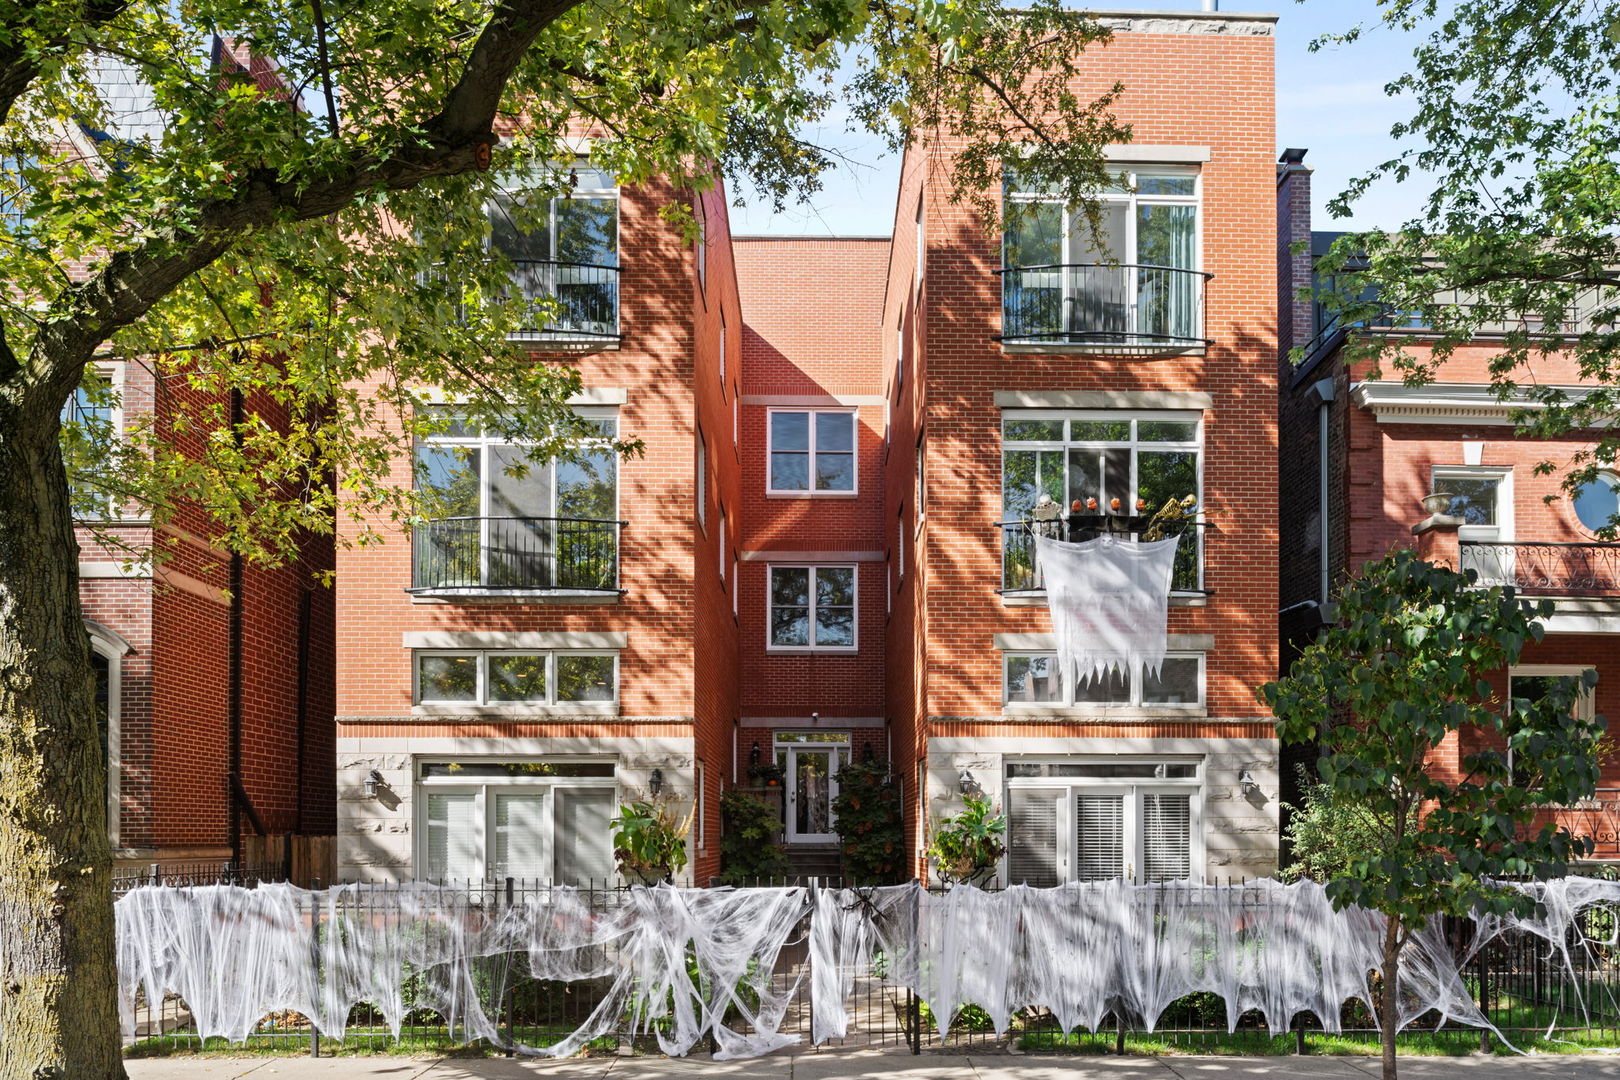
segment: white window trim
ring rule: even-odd
[[[1158,175],[1191,176],[1194,181],[1193,195],[1143,194],[1133,191],[1101,191],[1095,197],[1102,203],[1124,203],[1128,208],[1125,218],[1128,259],[1120,260],[1127,265],[1139,265],[1136,205],[1176,205],[1191,206],[1195,209],[1194,254],[1192,270],[1202,272],[1204,249],[1203,239],[1204,215],[1202,207],[1202,168],[1195,164],[1159,164],[1135,161],[1109,161],[1108,170],[1111,174],[1128,173],[1128,184],[1133,190],[1137,183],[1135,174],[1146,171]],[[1062,199],[1048,193],[1016,190],[1009,187],[1005,196],[1008,201],[1031,203],[1053,203],[1064,207],[1062,263],[1066,265],[1078,263],[1073,248],[1076,237],[1070,226],[1071,207]],[[1082,242],[1089,243],[1090,237],[1081,233]]]
[[[1204,715],[1207,711],[1207,654],[1200,650],[1168,650],[1165,655],[1166,660],[1196,659],[1198,663],[1198,700],[1193,703],[1143,703],[1144,680],[1140,669],[1133,673],[1130,684],[1131,701],[1127,702],[1080,702],[1075,700],[1076,680],[1070,673],[1059,671],[1062,697],[1056,701],[1009,701],[1007,668],[1009,659],[1018,658],[1049,657],[1056,661],[1057,654],[1050,650],[1009,649],[1001,652],[1001,697],[1003,710],[1010,714],[1047,713],[1058,711],[1081,713],[1105,712],[1111,714]]]
[[[123,647],[96,634],[90,633],[90,650],[106,659],[108,665],[107,722],[107,819],[109,840],[114,848],[120,846],[121,828],[121,711]]]
[[[415,710],[427,713],[456,713],[470,710],[512,712],[539,711],[600,712],[617,711],[620,703],[620,652],[607,649],[415,649],[411,656],[412,700]],[[546,701],[492,701],[488,699],[488,659],[497,656],[545,656]],[[611,701],[564,701],[557,699],[557,657],[572,655],[611,657],[613,664],[613,696]],[[475,669],[475,700],[466,702],[444,701],[424,701],[421,696],[420,659],[431,656],[470,656],[477,657]]]
[[[524,447],[533,445],[526,441],[512,441],[482,430],[478,435],[461,436],[437,433],[422,437],[421,442],[437,447],[460,447],[477,450],[479,454],[479,517],[490,518],[490,485],[492,478],[488,464],[488,448],[496,446]],[[585,446],[610,450],[621,429],[619,409],[616,405],[576,405],[570,410],[583,419],[611,419],[614,423],[614,436],[587,440]],[[551,500],[546,517],[558,519],[556,502],[557,488],[555,470],[560,461],[554,458],[530,463],[531,474],[536,469],[551,470]],[[621,461],[615,453],[613,518],[621,517]],[[423,405],[431,407],[454,407],[456,401],[423,399]],[[412,458],[412,485],[417,483]],[[488,549],[487,541],[481,547]]]
[[[718,312],[719,320],[718,366],[721,393],[723,401],[727,388],[727,351],[728,328],[723,308]]]
[[[723,591],[727,588],[727,552],[726,548],[727,530],[727,519],[725,506],[722,502],[718,508],[717,516],[718,524],[717,550],[718,558],[718,574],[721,587]]]
[[[766,494],[773,497],[812,498],[851,498],[859,495],[860,457],[860,429],[858,408],[782,408],[767,410],[767,418],[765,470]],[[815,418],[820,415],[845,415],[850,417],[851,433],[852,485],[849,489],[815,490],[816,430]],[[778,413],[807,414],[811,417],[807,426],[808,489],[779,489],[773,486],[771,456],[775,453],[773,435],[775,418]]]
[[[813,564],[797,563],[771,563],[766,566],[765,611],[765,634],[767,651],[778,653],[834,653],[849,654],[858,652],[860,619],[860,564],[838,563]],[[818,645],[813,642],[816,628],[816,594],[815,573],[823,569],[846,569],[851,571],[852,589],[852,640],[850,645]],[[807,621],[812,643],[807,645],[777,645],[771,642],[773,622],[774,595],[773,576],[777,569],[801,569],[809,571]]]
[[[695,268],[700,294],[706,301],[706,286],[707,252],[709,240],[708,217],[703,195],[699,192],[694,202],[697,235],[695,241]]]
[[[106,381],[111,397],[108,422],[116,440],[121,441],[126,437],[125,418],[125,397],[127,385],[127,362],[122,360],[98,360],[93,363],[88,373]],[[75,520],[91,520],[99,522],[126,522],[143,520],[142,516],[129,514],[117,495],[109,493],[106,497],[107,502],[105,515],[100,518]],[[76,400],[77,386],[74,391]]]
[[[708,493],[707,474],[707,443],[701,427],[696,428],[697,439],[695,471],[696,501],[696,514],[697,522],[704,535],[707,536],[707,497]]]
[[[471,880],[493,881],[490,872],[494,803],[488,796],[491,789],[521,790],[544,790],[546,794],[543,821],[545,852],[544,858],[552,873],[545,880],[555,879],[557,849],[556,840],[556,796],[558,790],[607,792],[618,798],[618,776],[608,777],[423,777],[422,765],[445,763],[490,763],[536,760],[528,755],[503,755],[477,758],[432,757],[415,759],[412,764],[412,790],[418,794],[413,811],[413,866],[424,881],[429,865],[428,793],[473,794],[476,799],[475,825],[480,874]],[[602,763],[604,759],[590,759],[592,763]]]
[[[1057,854],[1059,882],[1074,882],[1078,859],[1078,834],[1074,801],[1075,794],[1125,794],[1129,801],[1123,849],[1127,881],[1138,882],[1141,869],[1141,841],[1142,795],[1152,793],[1189,793],[1189,882],[1202,883],[1205,877],[1206,849],[1203,825],[1204,785],[1207,763],[1202,757],[1180,757],[1173,755],[1115,755],[1104,757],[1080,755],[1067,757],[1022,757],[1006,759],[1002,771],[1003,807],[1013,789],[1062,789],[1057,811],[1060,833]],[[1126,763],[1136,762],[1196,765],[1194,777],[1180,778],[1005,777],[1005,765],[1017,763],[1057,764]],[[1003,854],[1000,873],[1003,881],[1009,879],[1011,850]]]
[[[705,788],[705,764],[701,760],[694,762],[694,828],[695,850],[701,852],[706,851],[706,811]]]
[[[1592,669],[1592,665],[1528,664],[1510,667],[1508,671],[1510,699],[1512,692],[1512,679],[1516,677],[1577,676]],[[1595,690],[1588,689],[1582,691],[1575,704],[1576,717],[1589,722],[1595,718]]]
[[[1515,516],[1513,482],[1513,470],[1511,466],[1485,466],[1433,465],[1431,469],[1431,482],[1430,491],[1443,490],[1434,486],[1445,478],[1450,478],[1498,480],[1498,523],[1495,527],[1463,525],[1458,530],[1458,539],[1463,540],[1481,540],[1485,542],[1512,543],[1515,535]]]
[[[1088,422],[1107,422],[1132,421],[1193,423],[1196,427],[1196,439],[1186,442],[1143,442],[1134,435],[1127,441],[1081,440],[1009,440],[1002,434],[1001,479],[1006,477],[1006,455],[1009,451],[1038,450],[1063,451],[1064,469],[1068,469],[1068,451],[1072,448],[1111,446],[1128,446],[1131,450],[1131,490],[1138,490],[1137,457],[1142,448],[1193,449],[1197,456],[1196,478],[1197,522],[1204,521],[1205,473],[1207,454],[1204,415],[1201,411],[1138,409],[1007,409],[1001,411],[1002,433],[1006,420],[1078,420]],[[1172,590],[1171,596],[1202,596],[1205,585],[1205,555],[1203,529],[1195,525],[1198,576],[1195,590]],[[998,493],[998,521],[1001,512]]]

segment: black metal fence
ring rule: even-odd
[[[420,524],[413,528],[413,591],[444,590],[552,589],[603,592],[618,591],[619,534],[625,523],[613,520],[536,517],[453,517]]]
[[[1208,273],[1179,267],[1124,264],[1054,264],[1000,269],[1003,294],[1002,344],[1187,348],[1205,346],[1204,294]]]
[[[1460,542],[1460,559],[1463,569],[1474,571],[1481,586],[1510,585],[1525,593],[1560,596],[1607,596],[1620,594],[1620,544],[1603,543],[1500,542],[1465,541]]]
[[[1149,1032],[1143,1018],[1117,1007],[1096,1032],[1064,1033],[1049,1011],[1028,1008],[1015,1015],[1008,1031],[998,1036],[986,1011],[967,1004],[941,1034],[925,1003],[907,989],[885,983],[881,969],[856,975],[847,1037],[824,1045],[890,1048],[900,1052],[982,1048],[1009,1043],[1030,1051],[1143,1053],[1167,1050],[1255,1053],[1304,1053],[1338,1048],[1346,1043],[1376,1044],[1378,1033],[1366,1005],[1356,999],[1343,1003],[1339,1033],[1326,1033],[1314,1014],[1297,1014],[1285,1028],[1269,1027],[1258,1010],[1242,1014],[1229,1032],[1226,1001],[1212,993],[1193,993],[1172,1003]],[[1585,910],[1562,953],[1534,934],[1511,932],[1495,937],[1460,968],[1465,984],[1487,1018],[1516,1046],[1544,1045],[1547,1040],[1588,1045],[1620,1045],[1620,946],[1614,942],[1620,908],[1604,906]],[[538,1047],[557,1043],[584,1024],[609,995],[609,979],[559,982],[527,978],[520,954],[472,959],[474,982],[484,988],[482,1008],[498,1018],[504,1041]],[[321,1034],[304,1015],[288,1011],[265,1016],[248,1040],[248,1047],[319,1054],[339,1049],[429,1051],[461,1046],[468,1042],[460,1023],[426,1006],[410,1010],[397,1037],[376,1008],[355,1006],[341,1041]],[[779,1032],[795,1035],[809,1048],[813,1019],[808,911],[799,921],[768,979],[770,990],[791,996]],[[173,996],[158,1003],[138,994],[129,1054],[147,1056],[205,1048],[184,1002]],[[1479,1029],[1442,1024],[1433,1013],[1418,1018],[1402,1035],[1404,1044],[1434,1052],[1465,1052],[1491,1045],[1491,1036]],[[475,910],[537,902],[553,886],[511,880],[463,883]],[[587,1051],[659,1051],[654,1037],[631,1016],[621,1015],[608,1033],[586,1045]],[[629,901],[629,889],[605,885],[584,890],[592,911],[609,912]],[[1447,938],[1458,957],[1468,956],[1475,924],[1457,919],[1447,924]],[[343,902],[363,917],[370,892],[361,890]],[[322,921],[311,915],[312,954],[318,954]],[[1265,890],[1244,890],[1243,904],[1265,904]],[[807,883],[836,888],[836,879]],[[733,1015],[727,1025],[746,1032]]]
[[[1002,535],[1003,592],[1038,590],[1045,587],[1035,548],[1035,536],[1078,543],[1106,535],[1136,538],[1143,536],[1151,527],[1152,515],[1070,513],[1048,520],[1003,521],[996,523]],[[1179,592],[1196,592],[1202,589],[1200,559],[1201,542],[1200,523],[1186,519],[1168,521],[1162,526],[1163,538],[1177,537],[1181,539],[1173,569],[1172,589]]]
[[[548,317],[525,320],[525,326],[512,336],[528,340],[558,340],[613,341],[619,338],[619,266],[554,260],[514,260],[513,289],[516,298],[529,303],[543,302],[552,306]]]

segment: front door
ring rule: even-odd
[[[823,745],[792,745],[786,747],[787,781],[787,838],[790,843],[833,842],[837,840],[832,803],[837,794],[837,774],[840,748]]]

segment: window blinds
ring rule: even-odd
[[[495,824],[494,853],[491,869],[493,878],[498,880],[508,877],[523,879],[544,878],[548,876],[544,839],[545,835],[544,822],[545,793],[541,791],[525,791],[517,793],[498,793],[494,795]]]
[[[1124,857],[1124,795],[1093,795],[1077,793],[1075,797],[1078,858],[1075,879],[1081,881],[1092,881],[1119,878],[1125,874]]]
[[[432,793],[427,799],[428,865],[429,877],[436,881],[480,877],[476,813],[478,797],[471,793]]]
[[[1156,793],[1142,793],[1141,857],[1143,866],[1140,880],[1144,882],[1183,880],[1190,876],[1191,824],[1191,798],[1190,794]]]
[[[1025,884],[1044,887],[1057,885],[1060,879],[1057,856],[1058,846],[1058,805],[1063,796],[1063,790],[1054,788],[1014,789],[1009,793],[1008,864],[1009,884]]]

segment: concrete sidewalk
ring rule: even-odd
[[[233,1080],[315,1080],[319,1078],[377,1078],[381,1080],[458,1080],[555,1077],[561,1080],[674,1080],[682,1077],[709,1080],[1377,1080],[1380,1065],[1377,1057],[1274,1057],[1182,1056],[1136,1057],[926,1053],[916,1057],[901,1051],[831,1050],[819,1052],[785,1052],[746,1061],[716,1062],[703,1055],[679,1059],[621,1056],[544,1060],[366,1056],[315,1059],[298,1057],[177,1057],[128,1060],[126,1064],[131,1080]],[[1620,1054],[1590,1053],[1578,1055],[1476,1056],[1453,1058],[1402,1057],[1398,1070],[1403,1080],[1620,1080]]]

